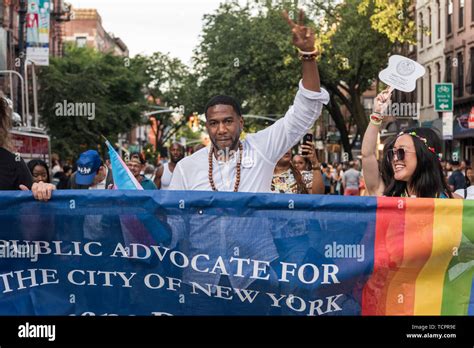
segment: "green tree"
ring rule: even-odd
[[[321,54],[319,64],[322,83],[331,94],[331,101],[327,108],[341,134],[343,146],[346,151],[351,154],[352,145],[349,141],[349,131],[346,124],[356,123],[358,134],[363,134],[368,124],[368,119],[362,103],[362,96],[376,80],[379,72],[386,66],[388,58],[396,46],[391,36],[386,36],[391,29],[384,28],[379,15],[380,9],[376,3],[380,1],[352,0],[347,0],[343,2],[333,1],[323,1],[314,0],[312,8],[316,15],[324,19],[320,22],[319,31]],[[405,16],[401,19],[395,16],[389,19],[400,26],[406,21]],[[344,118],[341,111],[341,106],[346,107],[350,114],[350,121]],[[409,38],[400,36],[400,43]],[[378,18],[375,22],[378,25],[374,28],[374,16]],[[407,12],[407,7],[402,9]]]
[[[150,56],[137,56],[135,59],[141,66],[146,75],[146,79],[145,86],[147,93],[155,99],[160,99],[160,104],[172,107],[182,105],[191,109],[193,104],[189,102],[189,97],[188,92],[191,85],[192,87],[192,78],[188,67],[177,58],[173,58],[169,54],[165,54],[160,52],[156,52]]]
[[[275,6],[268,1],[252,3],[242,6],[235,2],[222,4],[215,13],[205,16],[201,45],[195,50],[194,69],[200,78],[197,98],[201,108],[210,96],[217,94],[229,94],[241,101],[244,113],[281,116],[292,102],[297,89],[297,83],[301,66],[291,42],[289,29],[281,17],[282,10],[287,9],[291,15],[297,12],[293,1],[281,2]],[[310,18],[309,23],[316,28],[320,52],[319,65],[323,85],[331,94],[331,101],[327,108],[341,134],[343,146],[347,152],[351,153],[348,124],[355,123],[359,134],[363,134],[369,122],[362,103],[362,94],[369,89],[386,63],[394,47],[393,41],[381,27],[374,28],[374,16],[380,9],[372,1],[363,7],[365,0],[347,0],[343,2],[332,0],[314,0],[307,3],[306,10]],[[256,122],[247,122],[247,130],[262,127]],[[349,111],[349,119],[343,117],[341,105]],[[403,21],[396,17],[391,19],[401,25],[409,17],[403,17]]]
[[[287,24],[281,17],[282,8],[287,8],[291,11],[295,12],[291,4],[283,3],[275,7],[270,4],[253,3],[242,6],[235,2],[222,4],[216,12],[205,16],[202,37],[202,41],[195,51],[194,60],[194,67],[196,74],[200,77],[197,97],[199,111],[203,108],[207,100],[214,95],[223,94],[232,95],[241,102],[244,113],[260,115],[282,116],[292,102],[297,89],[298,80],[301,73],[301,65],[297,58],[296,52],[291,43],[291,32]],[[248,127],[253,124],[249,120]]]
[[[141,116],[145,105],[142,90],[145,79],[139,64],[135,64],[134,60],[102,53],[86,48],[68,47],[63,58],[51,58],[50,66],[42,69],[39,75],[40,89],[39,93],[40,107],[43,122],[48,130],[52,140],[52,150],[60,154],[64,158],[75,160],[80,153],[88,149],[103,149],[104,141],[101,135],[107,137],[111,142],[115,142],[119,133],[127,132],[140,122]],[[82,103],[94,111],[94,117],[81,117],[73,112],[74,116],[66,116],[62,107],[66,103]]]
[[[164,144],[186,124],[188,116],[195,112],[197,106],[195,97],[197,88],[197,78],[191,73],[189,68],[178,59],[166,54],[160,52],[156,52],[151,56],[136,56],[136,62],[140,65],[146,76],[146,81],[144,85],[145,93],[150,97],[150,102],[148,106],[150,111],[157,111],[164,108],[174,109],[178,113],[182,113],[180,121],[170,113],[160,113],[150,116],[157,120],[163,129],[161,136],[157,137],[157,147],[159,152],[163,152]],[[157,101],[159,101],[159,106],[157,106]]]
[[[416,26],[414,21],[410,12],[411,8],[410,7],[413,2],[412,0],[362,0],[359,5],[358,8],[359,13],[363,15],[370,15],[370,19],[372,28],[386,36],[393,43],[403,43],[407,42],[411,44],[416,44]]]

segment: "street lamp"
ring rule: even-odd
[[[155,118],[156,124],[155,144],[155,150],[158,151],[158,143],[160,131],[160,121],[157,116],[158,114],[169,113],[175,112],[175,110],[170,109],[166,109],[164,110],[160,110],[148,112],[145,112],[143,115],[146,117],[151,117]]]

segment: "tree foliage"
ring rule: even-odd
[[[359,5],[358,8],[359,13],[363,15],[370,15],[370,20],[372,28],[383,34],[393,43],[403,43],[407,42],[411,44],[416,44],[416,33],[417,29],[414,21],[410,13],[412,0],[362,0]]]
[[[222,4],[216,12],[205,16],[201,43],[196,50],[194,58],[196,74],[200,77],[199,86],[199,106],[202,108],[207,100],[214,95],[221,94],[232,95],[242,103],[244,113],[264,115],[282,115],[292,103],[300,75],[301,66],[297,58],[295,49],[291,43],[291,32],[287,24],[281,17],[281,11],[285,6],[291,10],[290,4],[281,4],[277,7],[273,7],[268,4],[249,4],[242,6],[234,2]]]
[[[406,24],[406,17],[400,17],[394,16],[386,18],[390,11],[399,10],[406,14],[408,10],[408,2],[396,1],[347,0],[343,2],[327,0],[323,2],[315,0],[312,7],[315,15],[323,18],[322,24],[318,27],[322,53],[319,63],[322,82],[331,94],[331,100],[328,109],[341,135],[344,148],[350,155],[352,146],[348,139],[349,131],[347,125],[353,122],[357,127],[358,134],[363,135],[368,124],[368,118],[364,109],[362,97],[363,93],[369,89],[377,79],[379,73],[387,64],[388,58],[393,52],[395,47],[394,42],[401,43],[406,42],[407,38],[401,35],[397,36],[397,40],[393,40],[392,31]],[[348,123],[341,113],[341,105],[349,111],[352,121]],[[383,27],[384,19],[388,19],[392,22],[390,27]],[[395,2],[400,6],[394,7]]]
[[[47,128],[52,140],[52,151],[59,153],[62,157],[75,160],[80,153],[89,149],[95,149],[103,147],[104,140],[101,135],[107,137],[111,142],[115,142],[119,133],[126,132],[140,122],[140,115],[143,110],[144,104],[142,89],[145,78],[138,66],[134,61],[111,55],[97,52],[92,49],[69,47],[62,58],[51,58],[50,66],[42,69],[39,75],[40,88],[39,96],[42,121]],[[95,113],[94,118],[77,115],[61,116],[60,107],[66,103],[86,103],[89,107],[93,106]]]

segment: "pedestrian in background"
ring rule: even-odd
[[[357,165],[355,161],[349,161],[349,169],[344,174],[342,178],[343,187],[344,191],[344,195],[349,196],[360,196],[361,172],[356,169]]]

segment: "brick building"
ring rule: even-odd
[[[23,75],[20,62],[26,56],[21,54],[20,25],[20,21],[22,14],[26,14],[27,0],[0,0],[0,70],[13,70]],[[63,44],[62,37],[62,23],[69,19],[69,6],[62,0],[51,0],[51,5],[52,9],[51,13],[50,34],[50,50],[49,52],[51,56],[61,56]],[[19,80],[14,76],[10,79],[9,75],[4,74],[0,74],[0,90],[13,100],[18,102],[19,86]],[[23,30],[23,48],[25,51],[26,30]],[[21,107],[17,106],[17,112]]]
[[[127,47],[121,39],[115,37],[107,32],[102,25],[102,18],[96,9],[77,9],[73,8],[72,11],[71,21],[64,24],[64,34],[63,38],[65,42],[71,42],[80,47],[91,47],[101,52],[111,52],[119,56],[128,56],[129,52]]]

